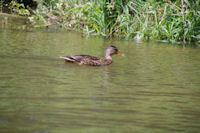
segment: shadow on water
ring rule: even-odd
[[[107,132],[111,133],[132,132],[150,132],[154,133],[159,132],[197,132],[200,130],[199,126],[200,108],[199,104],[200,100],[200,55],[199,48],[188,47],[190,48],[175,47],[171,45],[162,45],[158,42],[152,42],[136,43],[132,41],[114,40],[106,40],[96,37],[84,38],[78,33],[62,31],[51,31],[39,30],[28,32],[22,30],[4,29],[0,29],[0,128],[0,132],[9,133],[55,133],[77,132],[98,133]],[[109,44],[117,46],[126,56],[125,57],[113,56],[114,63],[108,66],[102,67],[95,67],[81,66],[70,63],[66,63],[58,57],[64,55],[88,54],[100,57],[104,57],[104,51]]]

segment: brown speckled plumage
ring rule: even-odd
[[[82,55],[66,56],[61,56],[60,58],[64,59],[66,61],[76,63],[80,65],[84,65],[97,66],[101,66],[108,65],[112,63],[112,58],[111,56],[115,54],[122,56],[124,55],[122,54],[120,54],[120,53],[116,47],[111,45],[111,46],[108,47],[105,52],[105,55],[104,59],[100,59],[100,58],[88,55]]]

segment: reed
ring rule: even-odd
[[[200,0],[195,1],[189,0],[169,1],[171,0],[158,2],[154,0],[154,2],[148,2],[148,0],[145,2],[141,0],[94,0],[90,1],[70,0],[44,0],[33,13],[35,14],[29,17],[30,22],[38,26],[44,25],[45,26],[49,25],[56,24],[68,29],[73,30],[81,31],[88,35],[99,35],[109,37],[113,36],[126,38],[127,39],[144,40],[148,39],[153,40],[167,40],[172,42],[176,41],[180,41],[184,43],[188,42],[199,41],[200,39]]]

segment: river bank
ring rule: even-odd
[[[93,35],[102,36],[107,38],[114,37],[123,38],[127,40],[133,39],[137,41],[148,40],[165,40],[169,42],[182,42],[182,44],[192,44],[200,42],[200,1],[189,1],[189,2],[182,0],[178,2],[169,0],[160,2],[154,1],[153,2],[138,0],[135,1],[131,0],[130,1],[126,0],[111,1],[107,0],[101,1],[94,1],[65,0],[61,1],[55,1],[51,2],[45,1],[47,3],[39,2],[36,10],[32,10],[32,15],[28,15],[27,17],[30,23],[35,27],[47,27],[53,25],[57,25],[64,28],[68,30],[73,30],[81,32],[88,36]],[[22,13],[29,14],[26,10],[20,11],[23,9],[18,7],[18,10],[14,10],[19,14]]]

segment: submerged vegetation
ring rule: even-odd
[[[54,25],[55,24],[68,29],[82,31],[88,35],[99,35],[109,37],[113,36],[118,37],[122,37],[127,39],[146,40],[146,39],[155,40],[182,41],[183,43],[196,41],[197,43],[200,39],[200,0],[159,0],[149,0],[145,1],[139,0],[76,0],[37,0],[38,4],[37,9],[32,11],[33,13],[29,18],[30,22],[37,27],[44,26]],[[23,8],[19,8],[17,11],[21,10]],[[29,15],[29,14],[25,12],[25,15]]]

